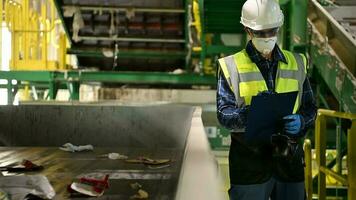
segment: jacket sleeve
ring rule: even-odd
[[[247,120],[247,113],[248,109],[245,107],[237,107],[235,97],[228,84],[224,76],[221,71],[220,69],[218,73],[217,93],[216,97],[217,103],[217,117],[221,125],[230,130],[245,128]]]
[[[317,111],[317,107],[315,101],[312,89],[311,88],[310,83],[308,77],[304,80],[303,86],[302,103],[298,113],[302,116],[302,129],[300,133],[303,137],[305,135],[307,131],[314,123],[316,116]]]

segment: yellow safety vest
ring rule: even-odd
[[[257,95],[260,92],[267,91],[268,89],[265,81],[259,69],[255,63],[251,61],[245,49],[236,54],[218,59],[220,67],[231,89],[235,96],[237,106],[246,105],[250,105],[252,97]],[[303,90],[303,84],[306,77],[306,59],[304,55],[290,52],[282,49],[282,51],[287,61],[287,64],[283,62],[278,62],[278,67],[275,82],[275,92],[280,93],[284,93],[298,91],[298,95],[294,106],[293,113],[297,112],[301,104],[301,98]]]

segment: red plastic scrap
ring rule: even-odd
[[[0,171],[17,172],[21,172],[34,171],[38,171],[43,169],[44,167],[40,165],[37,165],[32,162],[28,160],[24,159],[21,164],[21,166],[13,167],[0,167]]]
[[[108,188],[109,188],[109,184],[108,179],[109,179],[109,175],[105,175],[104,179],[100,179],[84,178],[86,177],[80,178],[80,183],[88,184],[93,186],[93,190],[98,193],[100,193],[104,190]]]
[[[39,166],[28,160],[24,159],[21,164],[27,169],[29,169],[38,168]]]

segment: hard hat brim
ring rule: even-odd
[[[281,21],[277,23],[270,24],[264,25],[260,25],[249,23],[247,23],[242,20],[239,22],[244,25],[244,26],[257,31],[262,30],[274,28],[278,28],[282,26],[283,25],[283,21]]]

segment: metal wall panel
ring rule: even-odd
[[[22,106],[0,106],[0,145],[11,146],[60,146],[68,142],[75,144],[91,144],[95,146],[116,147],[149,148],[175,148],[184,149],[187,135],[189,131],[194,107],[171,105],[149,106],[94,106],[82,105],[74,106],[52,105],[24,105]]]

